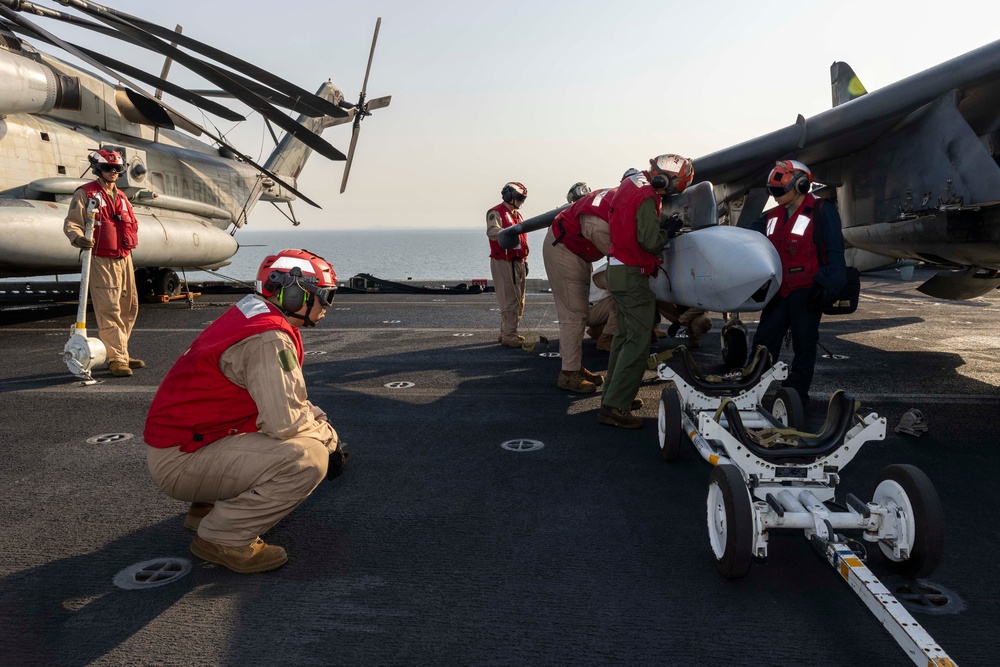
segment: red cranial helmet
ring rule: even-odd
[[[92,174],[99,175],[103,171],[115,171],[120,174],[125,172],[125,165],[121,156],[117,151],[101,149],[90,153],[88,157],[91,167]]]
[[[668,194],[680,194],[693,182],[694,172],[693,162],[688,158],[673,154],[666,154],[650,159],[650,185],[659,190],[666,190]]]
[[[782,160],[777,162],[775,166],[771,171],[767,180],[767,188],[772,197],[779,197],[793,191],[802,194],[808,193],[813,179],[813,175],[810,169],[802,163],[794,160]]]
[[[296,312],[309,300],[309,295],[313,295],[325,306],[330,306],[333,301],[336,288],[336,275],[332,265],[322,258],[307,250],[287,249],[265,258],[257,273],[257,289],[264,297],[273,297],[277,295],[279,305],[288,311]]]

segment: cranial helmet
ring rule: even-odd
[[[636,175],[640,174],[640,171],[634,168],[628,168],[624,173],[621,179],[623,181]]]
[[[332,266],[325,260],[307,250],[287,249],[265,258],[257,272],[257,292],[268,298],[277,296],[278,305],[287,311],[295,313],[307,303],[310,295],[314,295],[324,306],[332,305],[336,288],[336,275]]]
[[[525,186],[518,182],[508,182],[503,187],[501,193],[503,202],[509,204],[513,204],[515,201],[522,202],[527,198],[527,190]]]
[[[782,160],[777,162],[767,178],[767,188],[772,197],[779,197],[793,191],[802,194],[808,193],[813,179],[813,175],[810,169],[802,163],[794,160]]]
[[[101,172],[106,169],[111,168],[121,174],[125,172],[125,165],[121,156],[117,151],[111,150],[100,149],[89,154],[88,159],[90,163],[92,173],[99,176]]]
[[[584,182],[576,182],[569,190],[567,194],[567,202],[571,204],[591,193],[591,188]]]
[[[668,194],[680,194],[693,182],[694,172],[693,162],[688,158],[673,154],[666,154],[650,159],[650,183],[656,190],[666,190]]]

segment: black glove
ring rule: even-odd
[[[94,247],[95,243],[94,239],[89,239],[84,236],[78,236],[72,241],[72,245],[79,248],[84,249],[89,249]]]
[[[684,225],[684,223],[679,214],[675,213],[660,221],[660,228],[666,230],[668,234],[668,238],[672,238],[677,236]]]
[[[344,469],[351,458],[351,454],[347,448],[345,443],[341,442],[338,445],[336,450],[330,453],[328,467],[327,479],[332,480],[341,475]]]

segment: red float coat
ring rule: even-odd
[[[591,215],[606,221],[610,219],[611,205],[618,188],[612,188],[595,191],[578,200],[558,214],[552,225],[552,230],[555,240],[555,244],[561,243],[568,249],[585,261],[592,262],[599,260],[605,255],[582,234],[580,217],[584,215]]]
[[[80,187],[88,198],[98,197],[100,204],[95,213],[95,225],[93,254],[101,257],[122,258],[127,257],[138,244],[138,227],[136,218],[130,203],[124,194],[116,188],[114,201],[110,203],[108,194],[97,180]]]
[[[657,217],[663,204],[644,172],[622,181],[611,203],[611,210],[609,222],[610,240],[609,255],[628,266],[639,267],[645,275],[654,276],[660,265],[658,256],[645,250],[639,245],[637,233],[636,215],[641,204],[646,200],[651,198],[655,200]]]
[[[490,239],[490,257],[494,259],[509,261],[523,262],[528,254],[527,234],[519,234],[519,244],[517,248],[503,249],[497,241]],[[488,210],[487,215],[492,211],[498,212],[503,229],[522,222],[523,218],[518,211],[509,209],[506,204],[501,203]]]
[[[766,212],[766,235],[778,251],[782,265],[782,280],[778,295],[786,298],[792,291],[811,287],[815,276],[820,267],[814,232],[814,216],[818,209],[817,200],[812,194],[806,194],[803,201],[793,215],[788,219],[786,207],[780,205]]]
[[[304,356],[300,332],[272,305],[260,299],[245,299],[232,307],[202,332],[168,372],[155,395],[145,423],[144,440],[148,445],[158,448],[177,446],[184,452],[192,452],[223,437],[240,433],[257,432],[258,409],[249,392],[230,381],[219,368],[220,357],[232,345],[254,335],[279,328],[293,340],[301,368]]]

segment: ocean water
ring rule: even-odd
[[[491,278],[489,263],[489,246],[484,229],[374,230],[312,230],[290,227],[286,230],[261,231],[241,230],[235,235],[241,247],[229,265],[216,272],[187,271],[189,281],[217,279],[221,276],[252,281],[260,264],[266,256],[286,248],[304,248],[331,261],[340,283],[359,273],[367,273],[379,278],[396,281],[429,280],[448,282],[467,282],[477,278]],[[545,278],[542,250],[543,234],[540,230],[529,236],[530,255],[528,260],[529,278]]]

